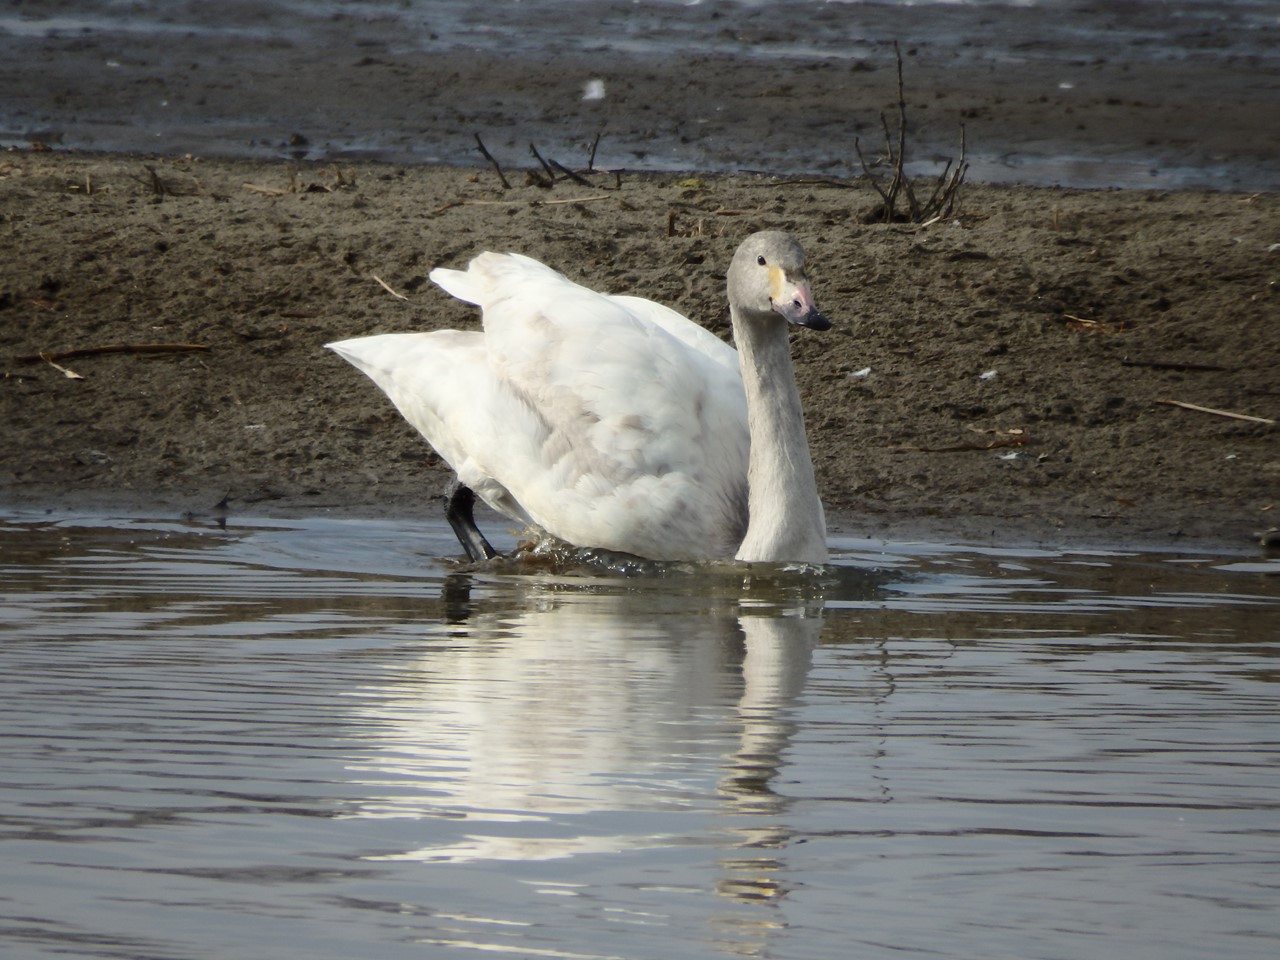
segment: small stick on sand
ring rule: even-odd
[[[20,355],[15,358],[19,362],[50,362],[58,360],[114,353],[156,353],[206,351],[210,349],[207,345],[172,343],[121,343],[108,345],[71,349],[63,351],[45,351],[37,353]]]
[[[552,186],[556,178],[556,173],[548,163],[541,155],[534,144],[530,142],[529,148],[532,155],[539,163],[542,167]]]
[[[371,277],[389,293],[398,299],[406,301],[410,298],[396,291],[377,275],[371,273]]]
[[[456,207],[465,206],[510,206],[514,204],[525,203],[531,206],[574,204],[613,199],[612,194],[600,194],[602,195],[546,200],[536,199],[527,201],[513,200],[475,200],[469,199],[450,202],[439,207],[433,212],[437,214]]]
[[[897,64],[898,109],[899,119],[898,144],[895,165],[895,185],[899,185],[905,193],[909,205],[910,219],[915,223],[921,219],[920,208],[905,169],[905,163],[907,132],[907,119],[902,57],[898,42],[894,40],[894,47]],[[896,190],[891,187],[891,195],[896,195]]]
[[[1011,447],[1022,447],[1026,442],[1024,438],[1015,436],[1002,436],[986,442],[968,442],[936,447],[918,446],[907,446],[896,448],[900,451],[934,453],[981,451],[985,451]]]
[[[163,199],[166,192],[164,183],[152,165],[144,164],[144,168],[148,173],[152,190],[158,198]]]
[[[241,186],[245,189],[257,193],[272,196],[281,196],[286,195],[292,191],[284,189],[261,186],[246,182]]]
[[[751,188],[760,187],[771,188],[776,186],[799,185],[807,185],[824,186],[839,189],[855,189],[859,186],[854,183],[828,178],[799,178],[772,180],[757,182],[748,182],[742,185]]]
[[[594,186],[591,182],[586,179],[557,161],[553,159],[550,162],[553,167],[567,177],[577,183],[584,186],[590,187]]]
[[[861,150],[860,139],[855,137],[854,144],[861,166],[868,181],[881,197],[883,205],[883,210],[887,211],[891,210],[891,202],[889,196],[881,186],[878,180],[873,174],[870,166]]]
[[[1277,421],[1273,419],[1221,410],[1176,400],[1164,399],[1158,399],[1153,402],[1213,415],[1250,422],[1274,425]]]
[[[611,195],[607,194],[583,197],[557,199],[551,200],[539,200],[529,201],[533,205],[547,205],[583,203],[597,201],[612,199]]]
[[[67,379],[82,380],[86,378],[84,376],[70,369],[52,361],[46,355],[45,360],[49,365],[63,374]]]
[[[601,136],[601,131],[598,131],[595,136],[590,149],[587,164],[587,172],[594,172],[594,163],[598,146]]]
[[[1120,362],[1121,366],[1162,370],[1204,372],[1226,372],[1232,369],[1221,365],[1174,361],[1155,361],[1123,359]]]
[[[502,185],[503,189],[511,189],[511,185],[507,180],[498,163],[487,149],[480,137],[478,133],[474,135],[479,150],[493,167]]]

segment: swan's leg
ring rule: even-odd
[[[497,551],[491,546],[475,524],[473,513],[475,494],[471,489],[459,481],[455,481],[446,494],[446,518],[471,562],[487,560],[497,556]]]

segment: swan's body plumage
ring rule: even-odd
[[[751,443],[747,398],[738,352],[676,311],[640,297],[607,295],[584,287],[537,261],[518,254],[481,253],[465,271],[439,268],[429,275],[443,290],[482,309],[483,332],[445,331],[368,336],[328,345],[369,376],[478,497],[522,525],[537,527],[573,545],[620,551],[654,559],[707,559],[734,556],[748,535]],[[743,559],[824,560],[810,544],[805,556],[749,557]],[[799,439],[811,487],[812,471],[801,423]],[[820,529],[822,509],[812,494]]]

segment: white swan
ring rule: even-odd
[[[451,504],[450,519],[473,560],[493,554],[470,518],[470,490],[499,512],[579,547],[599,547],[657,560],[734,558],[744,561],[826,562],[825,531],[789,349],[788,327],[793,324],[821,330],[831,326],[814,305],[800,244],[785,232],[767,231],[750,236],[740,245],[728,271],[728,298],[737,351],[668,307],[637,297],[604,295],[579,285],[535,260],[516,254],[481,253],[465,271],[436,268],[429,277],[451,295],[483,308],[483,332],[444,331],[362,337],[326,345],[370,377],[455,471],[462,486]]]

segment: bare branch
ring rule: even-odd
[[[480,134],[474,134],[478,148],[481,153],[489,162],[493,167],[502,185],[503,189],[510,189],[511,187],[498,163],[485,146],[479,135]]]

